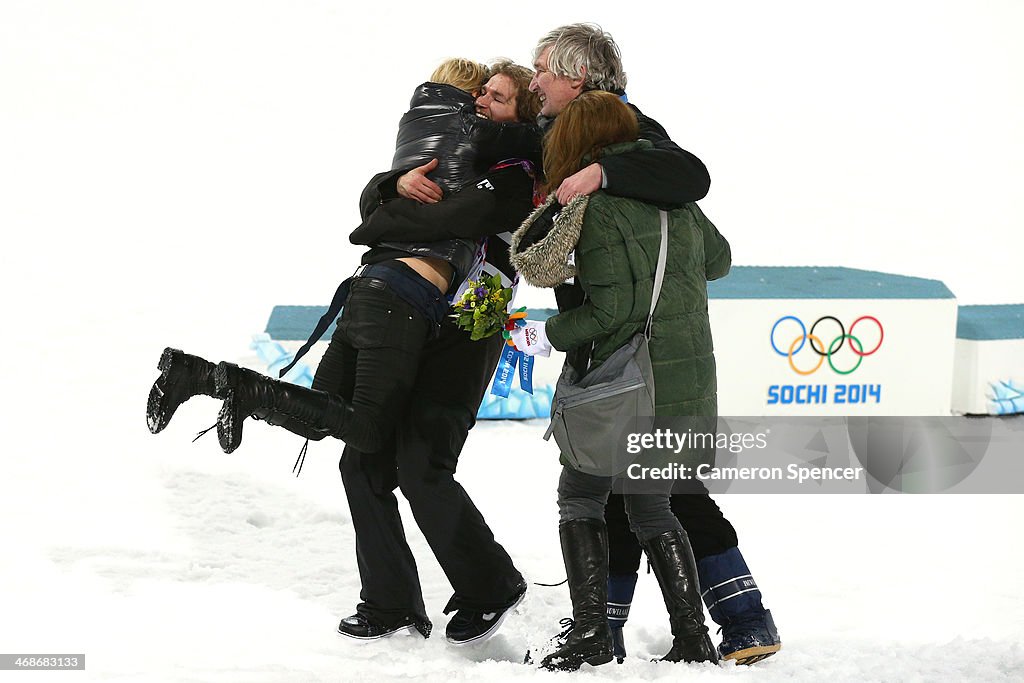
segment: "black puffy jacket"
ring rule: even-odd
[[[470,94],[451,85],[426,82],[417,87],[410,102],[410,109],[400,121],[392,170],[409,170],[437,158],[439,166],[427,176],[441,186],[446,194],[459,190],[471,180],[477,179],[496,163],[511,158],[528,159],[540,168],[542,154],[539,128],[531,123],[497,123],[476,115],[474,99]]]

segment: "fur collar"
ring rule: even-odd
[[[583,223],[583,217],[590,198],[585,195],[577,196],[563,208],[556,202],[556,197],[553,192],[544,203],[533,212],[513,234],[510,245],[510,258],[512,265],[531,286],[552,288],[575,276],[575,267],[568,263],[568,254],[574,250],[579,239]]]

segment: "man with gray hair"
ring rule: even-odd
[[[565,181],[556,192],[560,203],[564,205],[576,194],[588,194],[601,188],[610,193],[668,206],[677,206],[705,198],[710,186],[710,178],[706,168],[699,158],[675,144],[661,125],[630,104],[638,119],[641,137],[652,142],[655,148],[624,154],[592,164]],[[626,79],[618,47],[609,35],[593,24],[572,24],[551,31],[538,42],[533,54],[535,74],[529,88],[540,97],[542,105],[539,121],[542,128],[546,128],[568,103],[585,90],[606,90],[621,96],[625,102]]]
[[[556,190],[559,203],[565,205],[575,196],[603,189],[610,194],[642,200],[661,206],[674,207],[704,198],[711,182],[703,162],[671,141],[664,128],[625,99],[626,80],[618,47],[610,35],[594,24],[572,24],[552,30],[539,41],[533,53],[535,73],[529,89],[539,95],[542,105],[538,123],[546,128],[568,103],[587,90],[607,90],[620,96],[637,115],[641,137],[653,142],[654,148],[605,157],[566,179]],[[702,596],[713,620],[722,626],[723,639],[717,650],[723,659],[735,659],[738,664],[750,664],[776,653],[782,646],[770,612],[762,606],[760,592],[738,548],[737,534],[699,480],[679,482],[672,497],[672,509],[689,537],[697,567]],[[621,495],[611,494],[605,513],[608,532],[609,569],[607,611],[616,656],[621,663],[626,654],[621,630],[629,613],[642,552],[635,535],[630,531]],[[583,300],[580,287],[566,284],[555,289],[559,310],[576,307]],[[580,354],[567,353],[567,360],[581,373],[588,367],[587,348]]]

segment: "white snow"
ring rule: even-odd
[[[714,183],[704,207],[732,242],[739,264],[840,265],[943,279],[964,303],[1024,302],[1017,234],[1022,213],[1022,11],[1019,3],[866,3],[853,7],[812,3],[678,4],[656,21],[651,8],[599,2],[586,12],[526,2],[510,8],[387,3],[351,9],[331,3],[13,1],[0,6],[0,289],[3,293],[0,494],[0,652],[87,654],[85,673],[1,673],[0,680],[239,681],[570,680],[520,664],[527,648],[543,644],[570,610],[566,589],[534,586],[495,639],[476,647],[452,648],[442,639],[449,586],[403,506],[435,637],[400,637],[361,647],[336,637],[334,629],[359,601],[352,531],[337,468],[339,442],[312,443],[301,478],[290,474],[301,440],[262,424],[247,424],[241,449],[224,456],[212,432],[192,445],[191,436],[213,423],[218,404],[202,397],[185,404],[164,434],[149,435],[142,410],[161,350],[168,344],[218,360],[246,357],[249,334],[261,330],[273,304],[322,304],[358,258],[345,239],[364,180],[390,160],[394,126],[412,87],[445,55],[528,57],[542,31],[570,20],[597,19],[622,43],[633,99],[709,165]],[[666,665],[646,661],[669,649],[668,623],[653,577],[642,576],[627,633],[630,659],[577,674],[583,680],[1016,681],[1024,679],[1024,553],[1015,539],[1024,501],[1019,496],[725,496],[719,497],[783,636],[783,652],[753,667]],[[466,444],[458,475],[528,580],[553,583],[563,579],[554,506],[557,457],[537,422],[479,424]]]
[[[73,314],[76,344],[67,345],[78,373],[62,379],[40,374],[27,386],[16,381],[19,419],[9,427],[0,503],[6,549],[0,571],[4,617],[0,622],[0,649],[10,652],[84,652],[92,680],[203,681],[501,680],[550,675],[520,664],[527,648],[541,646],[570,612],[567,589],[531,586],[526,599],[493,640],[475,647],[453,648],[441,638],[450,588],[403,503],[406,529],[417,558],[434,637],[400,636],[376,644],[356,645],[333,634],[338,620],[354,611],[359,589],[349,514],[337,470],[340,442],[313,442],[300,478],[290,472],[302,440],[261,423],[247,423],[242,447],[229,457],[220,452],[213,432],[191,444],[192,435],[213,422],[219,404],[201,396],[183,405],[166,431],[154,437],[145,429],[143,406],[160,348],[150,347],[157,313],[145,312],[120,331],[122,351],[107,333],[109,322]],[[646,660],[669,649],[668,623],[654,577],[642,575],[627,632],[631,656],[623,666],[608,664],[587,675],[623,680],[740,677],[765,681],[1019,680],[1024,674],[1024,597],[1019,587],[1024,554],[1012,538],[1023,508],[1021,496],[721,496],[718,500],[739,531],[742,547],[782,633],[783,652],[753,667],[654,664]],[[528,580],[552,584],[564,578],[557,537],[554,490],[559,468],[553,447],[540,439],[542,423],[479,423],[465,448],[458,475]],[[228,344],[231,334],[210,323],[210,348]]]

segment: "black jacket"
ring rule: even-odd
[[[476,115],[473,96],[453,86],[427,82],[416,88],[409,110],[401,119],[392,170],[375,176],[364,189],[359,203],[363,223],[349,238],[354,243],[373,247],[361,258],[365,264],[408,255],[439,258],[451,264],[456,274],[452,287],[457,287],[465,277],[476,256],[477,238],[515,228],[532,207],[532,182],[522,170],[496,173],[490,182],[485,172],[498,162],[508,159],[526,159],[539,166],[541,155],[540,130],[535,124],[497,123]],[[396,186],[398,176],[435,158],[440,162],[428,176],[444,188],[445,199],[437,205],[421,205],[413,200],[399,198]],[[518,221],[504,228],[506,215],[515,215]],[[526,202],[521,211],[518,205],[521,200]]]
[[[370,245],[374,247],[362,257],[364,264],[395,257],[396,252],[441,258],[452,264],[457,273],[453,286],[460,284],[472,262],[477,241],[481,238],[512,231],[520,225],[533,208],[534,179],[519,165],[512,165],[476,178],[463,189],[434,204],[422,204],[413,200],[398,197],[395,188],[397,177],[405,171],[390,171],[376,175],[362,192],[360,206],[363,223],[350,234],[352,244]],[[507,243],[501,240],[489,245],[487,259],[511,279],[515,276],[507,258]]]
[[[637,117],[639,125],[639,137],[653,142],[653,149],[640,150],[599,160],[604,171],[607,182],[606,191],[612,195],[642,200],[666,209],[678,208],[689,202],[694,202],[706,197],[710,187],[710,177],[706,167],[698,157],[680,147],[670,139],[664,128],[656,121],[645,115],[635,105],[628,103]],[[539,124],[544,131],[553,123],[554,118],[540,117]]]
[[[497,162],[512,158],[526,158],[539,167],[541,162],[540,131],[536,125],[521,123],[496,123],[476,114],[472,95],[450,85],[427,82],[417,87],[410,102],[410,109],[400,121],[392,170],[409,170],[437,158],[439,166],[427,176],[440,185],[446,194],[456,191],[483,174]]]

